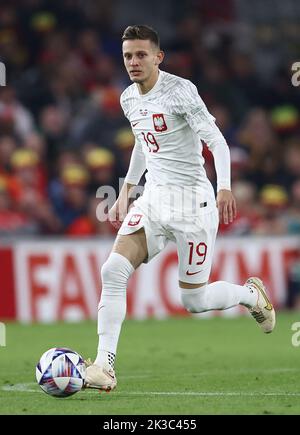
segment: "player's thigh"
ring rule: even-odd
[[[150,219],[139,207],[135,206],[130,209],[119,230],[117,239],[114,248],[118,250],[113,252],[122,253],[133,265],[136,269],[141,263],[149,263],[156,255],[162,251],[168,242],[168,238],[159,222]]]
[[[132,265],[136,269],[148,256],[147,243],[144,228],[140,228],[139,230],[130,234],[124,235],[118,234],[118,235],[113,246],[112,252],[118,253],[128,259]]]
[[[218,226],[218,219],[217,210],[200,217],[196,225],[185,225],[185,230],[175,233],[179,265],[178,264],[179,285],[184,288],[192,288],[199,287],[206,284],[209,279],[211,268],[216,237]]]

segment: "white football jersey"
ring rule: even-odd
[[[134,83],[127,88],[121,96],[120,102],[125,115],[129,120],[136,139],[136,147],[141,147],[145,158],[145,166],[148,171],[146,175],[146,187],[171,185],[180,186],[192,186],[197,187],[208,196],[215,195],[211,184],[207,177],[203,164],[202,147],[201,138],[209,145],[213,145],[214,141],[220,141],[220,137],[225,141],[215,123],[215,118],[209,113],[194,84],[187,80],[160,70],[159,76],[155,85],[147,94],[141,95],[138,90],[138,86]]]

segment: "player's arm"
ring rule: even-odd
[[[201,115],[204,117],[203,126],[199,134],[202,140],[206,143],[213,155],[217,179],[217,205],[219,213],[220,222],[226,224],[231,223],[236,216],[236,204],[235,199],[231,191],[231,170],[230,151],[225,139],[217,126],[209,113],[207,112],[209,116],[208,118],[205,113]]]
[[[124,220],[128,212],[130,194],[132,190],[139,182],[142,176],[146,169],[145,157],[143,153],[141,144],[136,137],[135,145],[133,149],[129,166],[124,182],[118,197],[116,201],[112,207],[109,211],[109,219],[112,224],[117,228],[119,228]],[[125,90],[122,94],[120,98],[120,104],[124,113],[125,117],[130,121],[129,116],[129,110],[128,105],[126,101],[126,94],[129,90]]]
[[[236,216],[236,204],[235,199],[231,191],[231,176],[230,169],[231,165],[229,148],[224,137],[215,123],[215,119],[208,111],[204,103],[199,95],[196,87],[190,82],[186,82],[186,86],[181,89],[181,102],[184,101],[183,106],[181,110],[186,120],[192,129],[196,132],[200,139],[206,143],[213,155],[217,178],[217,204],[219,212],[220,222],[227,224],[232,221]]]
[[[144,155],[142,149],[141,144],[136,140],[132,153],[128,171],[123,184],[122,188],[118,197],[116,201],[112,207],[109,212],[109,220],[116,228],[120,227],[127,214],[128,210],[130,194],[132,190],[139,182],[146,169],[146,164]]]

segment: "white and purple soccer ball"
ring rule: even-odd
[[[48,349],[41,357],[36,367],[36,379],[43,391],[52,396],[59,397],[67,397],[81,390],[84,384],[86,372],[86,366],[81,356],[76,352],[68,348],[57,348]]]

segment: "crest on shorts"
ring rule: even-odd
[[[134,226],[138,225],[142,217],[142,215],[140,214],[133,214],[130,219],[128,223],[128,226]]]
[[[163,114],[154,114],[152,115],[153,119],[153,122],[155,130],[155,131],[160,132],[167,130],[167,126],[165,121],[164,116]]]

